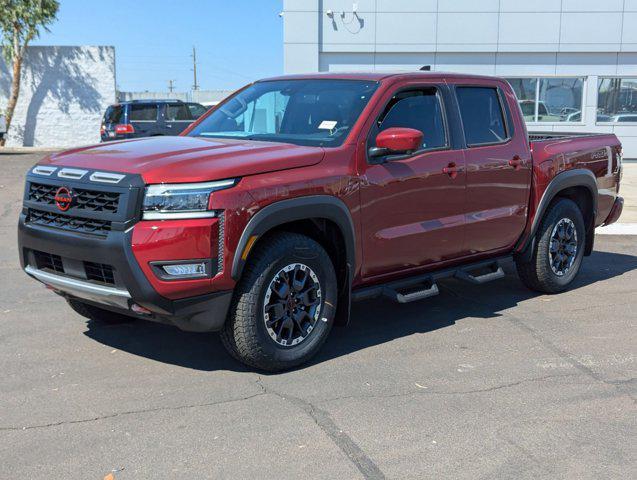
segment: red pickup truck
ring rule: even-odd
[[[513,258],[522,282],[534,290],[551,293],[565,289],[577,274],[584,256],[592,253],[595,227],[617,221],[624,201],[618,195],[622,168],[620,143],[614,135],[528,135],[516,98],[507,81],[492,77],[420,72],[401,74],[324,74],[281,77],[252,83],[217,106],[178,137],[162,137],[111,142],[49,155],[28,172],[19,230],[20,260],[25,271],[67,299],[72,309],[92,320],[110,322],[139,318],[169,323],[189,331],[220,331],[224,345],[234,357],[251,366],[272,371],[290,368],[305,362],[320,349],[333,325],[348,323],[351,301],[383,295],[402,304],[438,294],[437,280],[450,276],[480,284],[503,277],[502,261]]]

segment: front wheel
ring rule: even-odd
[[[576,203],[569,199],[561,198],[554,202],[545,215],[536,234],[536,242],[530,261],[517,260],[516,264],[518,273],[523,283],[528,287],[534,290],[547,293],[555,293],[565,290],[579,272],[585,249],[586,234],[582,213]]]
[[[243,276],[237,287],[229,317],[221,333],[222,342],[228,351],[237,359],[250,366],[269,371],[277,371],[292,368],[305,362],[315,355],[326,340],[333,323],[337,298],[336,275],[330,258],[321,245],[306,236],[295,233],[282,233],[263,240],[246,265]]]

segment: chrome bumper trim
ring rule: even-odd
[[[55,289],[83,299],[112,306],[129,309],[129,305],[130,293],[126,290],[110,287],[97,285],[89,282],[54,274],[40,270],[29,265],[25,267],[25,272],[43,283],[52,287]]]

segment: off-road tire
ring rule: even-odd
[[[113,312],[90,305],[74,299],[67,299],[67,303],[75,312],[84,317],[95,322],[105,324],[115,324],[128,323],[136,320],[134,317]]]
[[[241,279],[236,287],[228,318],[220,335],[223,345],[234,358],[251,367],[267,371],[278,371],[290,369],[306,362],[317,353],[327,338],[334,321],[337,299],[337,282],[334,267],[329,256],[320,244],[308,237],[297,233],[283,232],[265,238],[256,246],[245,267]],[[306,265],[317,275],[321,291],[318,319],[309,335],[298,345],[284,347],[271,338],[266,328],[264,316],[264,300],[271,281],[283,267],[296,263]]]
[[[545,293],[557,293],[565,290],[578,274],[585,251],[586,235],[583,215],[577,204],[570,199],[558,198],[550,206],[543,218],[537,231],[535,245],[529,261],[516,259],[517,270],[520,278],[527,287],[533,290]],[[570,219],[575,226],[577,237],[577,248],[574,262],[565,274],[558,276],[551,267],[549,249],[554,228],[563,219]]]

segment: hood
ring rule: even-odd
[[[209,139],[197,137],[171,137],[165,136],[112,142],[69,150],[51,155],[42,160],[39,164],[82,168],[125,173],[141,174],[146,183],[191,182],[205,181],[245,176],[313,165],[320,162],[325,154],[321,147],[307,147],[281,143],[251,141],[238,139]]]

